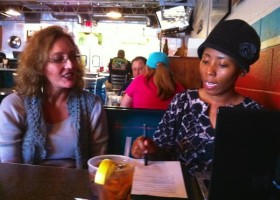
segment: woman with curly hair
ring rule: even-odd
[[[103,108],[101,99],[97,96],[83,90],[84,85],[83,81],[84,69],[80,57],[79,50],[72,37],[68,34],[59,26],[51,26],[36,32],[28,42],[20,57],[16,80],[16,92],[9,95],[2,100],[0,107],[0,158],[1,162],[11,162],[31,164],[67,167],[86,168],[86,163],[89,158],[96,155],[104,154],[106,151],[108,138],[106,117]]]

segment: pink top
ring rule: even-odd
[[[167,100],[161,100],[157,95],[157,88],[152,77],[147,85],[146,81],[146,77],[144,75],[140,75],[132,81],[126,90],[126,94],[133,99],[132,106],[134,108],[139,108],[158,109],[162,109],[166,110],[168,106],[175,94]],[[176,94],[185,90],[181,84],[177,83],[176,88]]]

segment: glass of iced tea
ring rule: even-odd
[[[135,164],[133,159],[126,156],[118,155],[103,155],[97,156],[92,158],[88,160],[88,165],[89,177],[92,200],[130,200],[130,196],[131,192],[133,176],[135,167]]]

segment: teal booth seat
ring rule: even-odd
[[[107,116],[109,132],[110,137],[109,142],[109,146],[108,153],[113,154],[117,154],[124,155],[124,150],[126,139],[126,137],[131,137],[133,142],[137,137],[143,134],[143,124],[146,124],[146,129],[147,137],[151,137],[156,129],[165,111],[166,110],[142,109],[129,108],[115,107],[105,107],[105,111]]]
[[[4,69],[0,68],[0,103],[2,102],[3,98],[7,96],[9,94],[13,92],[13,88],[15,84],[14,83],[14,77],[15,69]]]

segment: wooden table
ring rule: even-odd
[[[0,199],[3,200],[73,200],[76,198],[90,199],[90,195],[88,181],[88,174],[87,170],[82,170],[65,168],[51,167],[17,164],[0,163]]]
[[[90,194],[87,170],[83,170],[66,168],[52,167],[32,165],[5,163],[0,163],[0,200],[75,200],[75,198],[90,199]],[[199,193],[198,195],[197,187],[194,182],[194,180],[185,180],[189,198],[188,200],[201,200]],[[131,200],[146,200],[167,199],[169,198],[162,198],[146,196],[134,196]],[[183,179],[186,179],[185,175]]]

